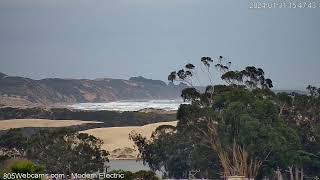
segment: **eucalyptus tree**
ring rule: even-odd
[[[297,130],[298,133],[301,140],[301,144],[302,148],[298,150],[299,155],[296,159],[296,163],[288,167],[290,173],[295,174],[306,174],[310,176],[315,175],[320,176],[320,110],[320,89],[313,86],[308,86],[307,88],[308,94],[288,93],[281,93],[277,94],[277,102],[280,106],[280,110],[279,114],[286,122],[289,126]]]
[[[20,158],[25,156],[25,154],[27,147],[28,143],[27,142],[27,138],[23,135],[21,130],[19,129],[9,129],[9,130],[1,135],[0,136],[0,153],[1,151],[0,157],[0,161],[3,160],[14,158]]]
[[[309,157],[303,149],[304,137],[300,138],[300,133],[295,126],[288,126],[288,117],[293,117],[291,108],[295,101],[283,94],[277,95],[270,90],[273,86],[272,80],[266,77],[263,69],[252,66],[248,66],[242,70],[233,70],[230,63],[224,57],[220,56],[216,58],[204,57],[200,60],[207,72],[210,84],[202,91],[192,84],[193,77],[196,73],[196,67],[192,64],[187,64],[184,69],[174,71],[169,74],[168,79],[172,84],[175,81],[183,81],[190,86],[183,90],[181,95],[184,100],[192,103],[189,105],[181,105],[178,111],[177,116],[178,122],[176,130],[168,134],[163,132],[150,141],[148,141],[141,136],[136,135],[133,139],[138,147],[145,162],[152,166],[153,163],[159,165],[153,169],[161,169],[161,167],[173,174],[176,172],[173,168],[169,168],[170,160],[174,159],[173,163],[177,163],[176,154],[173,152],[179,152],[187,149],[189,154],[203,150],[207,151],[202,155],[213,158],[200,158],[202,162],[197,163],[209,165],[210,161],[215,161],[211,167],[216,176],[222,175],[226,176],[237,175],[243,175],[250,178],[261,177],[264,175],[270,176],[276,170],[288,168],[292,168],[295,163],[302,167]],[[221,85],[213,83],[212,70],[215,70],[221,73],[221,78],[226,83]],[[190,170],[192,166],[189,166],[190,156],[181,156],[179,162],[183,164],[186,170]],[[313,95],[319,95],[318,90],[312,87],[309,87]],[[161,146],[161,153],[154,150]],[[184,143],[180,142],[188,142],[188,148],[184,147]],[[175,144],[170,146],[168,142]],[[185,172],[178,174],[183,176]],[[294,108],[303,108],[298,106]]]
[[[101,148],[103,143],[103,141],[91,135],[83,133],[79,133],[72,130],[66,128],[62,128],[62,129],[50,131],[46,130],[42,130],[38,132],[31,136],[30,140],[28,141],[29,145],[27,152],[27,158],[32,160],[38,164],[43,165],[48,173],[63,173],[69,175],[72,173],[92,173],[100,171],[104,171],[105,167],[105,163],[108,162],[108,157],[109,153]]]
[[[290,171],[288,177],[297,180],[304,177],[303,169],[307,173],[313,173],[312,168],[318,167],[317,162],[316,145],[306,141],[317,139],[317,133],[319,129],[317,125],[319,114],[319,105],[317,100],[320,90],[311,86],[307,88],[311,91],[309,96],[298,96],[283,94],[276,94],[271,91],[273,84],[272,80],[266,77],[263,69],[252,66],[248,66],[242,70],[233,70],[230,62],[220,55],[218,58],[202,57],[201,61],[208,76],[210,84],[202,90],[198,89],[192,82],[197,69],[194,65],[189,63],[182,69],[170,73],[168,79],[172,84],[175,80],[184,82],[190,86],[183,90],[181,95],[184,100],[192,103],[188,105],[181,105],[177,114],[178,123],[175,130],[158,132],[150,141],[138,134],[130,136],[138,147],[141,156],[145,163],[149,164],[154,170],[165,170],[169,177],[186,177],[187,172],[195,168],[201,169],[200,177],[213,177],[239,175],[243,175],[247,177],[260,179],[265,176],[279,175],[286,170]],[[213,83],[213,71],[221,72],[221,79],[226,82],[222,84]],[[314,122],[313,126],[308,124],[309,129],[304,129],[296,124],[304,124],[304,121]],[[306,133],[302,136],[303,130],[309,130],[313,133]],[[306,164],[311,162],[315,165],[306,167]]]

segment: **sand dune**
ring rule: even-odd
[[[176,127],[177,121],[170,122],[163,122],[150,124],[142,126],[113,127],[105,128],[98,128],[86,130],[81,132],[90,134],[95,136],[103,140],[104,144],[102,148],[110,152],[110,159],[136,159],[138,152],[134,148],[134,144],[129,138],[129,133],[134,131],[144,136],[149,138],[154,130],[161,125],[172,125]],[[37,119],[13,119],[9,120],[0,120],[0,130],[7,130],[13,128],[36,127],[64,127],[89,123],[100,123],[102,122],[92,121],[70,120],[59,120]]]
[[[149,138],[154,130],[161,125],[171,125],[176,126],[177,122],[178,121],[173,121],[171,122],[167,122],[155,123],[142,126],[138,126],[118,127],[102,128],[98,128],[87,130],[82,132],[90,134],[95,136],[103,140],[105,144],[104,143],[103,148],[111,153],[111,155],[110,159],[135,159],[138,153],[137,151],[131,151],[134,147],[134,142],[130,141],[128,137],[130,132],[134,131],[143,135]]]
[[[1,120],[0,123],[0,130],[7,130],[13,128],[35,127],[65,127],[69,126],[85,124],[94,123],[102,123],[100,122],[95,121],[91,121],[71,120],[57,120],[39,119],[13,119],[9,120]]]

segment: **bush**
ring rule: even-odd
[[[153,171],[148,171],[142,170],[134,173],[129,171],[119,170],[113,170],[107,173],[110,174],[123,174],[124,176],[124,178],[119,178],[119,180],[160,180]],[[116,180],[116,179],[118,180],[117,178],[113,178]]]
[[[19,173],[28,174],[26,173],[33,174],[40,174],[44,172],[44,168],[40,166],[35,165],[34,163],[28,160],[22,159],[11,159],[6,161],[5,161],[3,165],[0,168],[0,179],[3,179],[5,173]],[[31,180],[39,180],[42,178],[35,178]]]

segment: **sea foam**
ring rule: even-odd
[[[100,110],[121,111],[137,111],[148,108],[160,109],[162,110],[169,111],[178,110],[180,104],[184,104],[186,103],[181,100],[150,100],[140,101],[136,100],[138,101],[119,101],[104,103],[80,103],[67,106],[72,109],[83,110]]]

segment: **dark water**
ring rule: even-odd
[[[110,160],[110,163],[109,161],[108,166],[110,166],[108,170],[117,170],[121,169],[127,171],[136,172],[142,170],[151,170],[148,165],[144,165],[142,161],[130,160]],[[157,176],[162,177],[162,173],[158,171],[156,172]]]
[[[142,161],[130,160],[109,160],[111,161],[107,164],[110,166],[109,170],[116,170],[120,169],[128,171],[136,172],[140,170],[150,170],[150,168],[146,165],[144,165]]]

